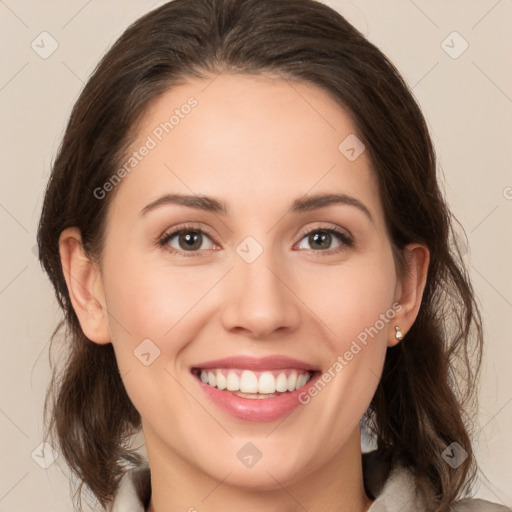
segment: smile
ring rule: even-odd
[[[291,392],[298,390],[308,383],[312,376],[312,372],[298,369],[255,371],[231,368],[227,369],[221,368],[197,369],[194,372],[200,379],[203,383],[215,388],[232,392],[238,396],[251,399],[265,399],[277,397],[279,394]]]

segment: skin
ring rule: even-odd
[[[152,480],[151,512],[197,509],[203,511],[366,511],[372,503],[363,488],[359,423],[377,387],[387,348],[397,343],[394,327],[398,324],[405,336],[417,316],[429,261],[427,248],[413,243],[405,249],[411,268],[404,278],[397,273],[375,178],[366,150],[352,163],[337,148],[349,134],[358,134],[349,115],[320,88],[271,77],[223,74],[214,79],[195,79],[173,88],[153,103],[140,124],[133,150],[139,148],[156,127],[193,95],[199,103],[117,186],[107,218],[106,242],[98,265],[82,253],[79,230],[70,227],[61,234],[59,249],[73,305],[86,335],[94,343],[112,343],[127,392],[141,416]],[[198,387],[189,369],[193,364],[235,354],[252,356],[287,355],[327,371],[364,329],[371,326],[398,301],[400,310],[309,404],[300,406],[282,421],[255,423],[235,419],[217,408]],[[227,203],[227,216],[168,203],[141,215],[146,206],[167,193],[209,195]],[[295,198],[319,193],[347,194],[365,205],[372,218],[353,205],[337,204],[302,213],[291,213],[290,207]],[[206,231],[201,248],[190,258],[177,236],[164,247],[158,245],[158,238],[188,223]],[[327,249],[312,245],[305,232],[322,227],[337,228],[354,237],[352,247],[333,237]],[[160,356],[146,367],[132,353],[144,339],[149,339],[160,349]],[[253,263],[247,263],[235,250],[247,236],[252,236],[264,251]],[[254,443],[263,456],[251,469],[243,466],[236,454],[247,442]],[[172,254],[169,245],[181,253]]]

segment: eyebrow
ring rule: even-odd
[[[223,215],[228,215],[228,209],[226,203],[212,197],[201,195],[167,194],[146,205],[141,211],[141,215],[145,215],[149,212],[153,210],[166,205],[175,204]],[[296,213],[302,213],[326,207],[335,204],[341,204],[355,207],[361,211],[373,222],[375,222],[368,208],[359,200],[351,196],[344,194],[318,194],[310,196],[304,196],[293,201],[291,208],[291,212]]]

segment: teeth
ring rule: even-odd
[[[272,373],[268,372],[264,372],[260,377],[258,383],[258,392],[266,394],[274,393],[276,390],[276,380]]]
[[[216,374],[216,385],[219,390],[223,390],[226,389],[227,385],[227,380],[225,376],[221,373],[220,372]]]
[[[241,374],[239,390],[244,393],[254,393],[258,392],[258,379],[254,372],[246,370]]]
[[[239,396],[247,395],[247,399],[252,394],[257,394],[277,396],[275,392],[282,393],[288,391],[294,391],[304,386],[311,379],[311,374],[307,372],[294,370],[275,373],[269,371],[265,371],[258,375],[254,372],[247,370],[232,371],[228,370],[202,370],[200,373],[200,378],[202,382],[218,389],[223,390],[238,392]]]
[[[238,391],[240,388],[240,380],[237,374],[233,372],[229,372],[227,378],[227,390],[230,391]]]
[[[296,389],[297,379],[297,374],[295,373],[293,373],[288,377],[287,382],[288,387],[287,388],[290,392],[295,390]]]
[[[288,391],[288,380],[285,374],[281,372],[275,381],[275,390],[279,392],[284,392]]]
[[[255,399],[267,399],[276,397],[278,395],[274,393],[272,394],[268,394],[252,393],[248,394],[244,393],[237,391],[239,392],[235,392],[236,395],[242,397],[242,398]]]

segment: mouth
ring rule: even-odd
[[[304,407],[299,396],[321,376],[320,369],[301,361],[283,356],[270,356],[263,358],[237,356],[200,363],[190,368],[193,377],[211,403],[222,411],[239,420],[261,423],[274,421],[285,417],[298,407]]]
[[[207,369],[197,368],[193,368],[192,373],[204,384],[222,391],[227,391],[232,393],[237,396],[248,399],[268,399],[299,390],[307,384],[311,379],[315,372],[301,369],[286,369],[259,371],[237,368],[211,368]]]

